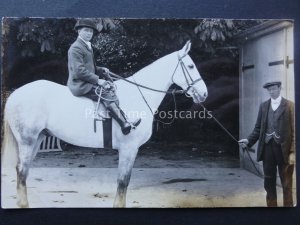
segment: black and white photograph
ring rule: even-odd
[[[296,179],[294,48],[294,21],[287,19],[231,19],[213,18],[181,19],[156,19],[64,17],[2,17],[1,125],[1,207],[5,209],[20,208],[199,208],[248,207],[293,207],[297,206]]]

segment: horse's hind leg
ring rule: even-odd
[[[39,149],[40,145],[43,140],[44,136],[41,132],[36,141],[32,141],[31,144],[19,144],[19,151],[17,168],[17,205],[22,208],[28,208],[29,206],[27,196],[27,191],[26,182],[28,175],[30,165],[32,161],[36,155]]]
[[[116,196],[114,202],[114,207],[125,207],[126,205],[126,198],[127,188],[130,180],[132,168],[137,154],[138,150],[137,148],[130,148],[127,147],[119,149],[119,156],[118,177],[118,183]]]
[[[18,160],[17,169],[17,205],[22,208],[28,208],[29,206],[27,197],[27,193],[26,180],[28,175],[30,164],[37,151],[36,147],[39,142],[40,144],[40,141],[32,144],[19,144]]]

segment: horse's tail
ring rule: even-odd
[[[5,169],[15,169],[15,168],[17,164],[17,149],[18,145],[14,135],[12,131],[8,121],[7,120],[7,116],[5,112],[4,117],[4,126],[2,143],[1,150],[2,148],[1,154],[1,158],[2,172],[4,168]]]

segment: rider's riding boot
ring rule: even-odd
[[[133,129],[134,129],[140,124],[141,120],[141,118],[136,119],[134,122],[129,123],[131,124]],[[126,118],[126,116],[123,110],[122,110],[118,107],[119,108],[121,113],[124,118]]]
[[[134,122],[132,124],[127,121],[124,112],[115,104],[117,103],[112,103],[108,105],[107,108],[110,112],[112,117],[116,120],[121,127],[122,133],[125,135],[129,134],[133,125],[134,129],[137,125],[138,126],[141,121],[141,119],[140,118]]]

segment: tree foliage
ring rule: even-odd
[[[75,19],[53,19],[31,18],[26,18],[19,21],[18,28],[17,40],[18,44],[21,49],[21,55],[24,57],[31,57],[43,54],[51,53],[60,56],[65,53],[69,46],[74,40],[74,34],[77,34],[74,30]],[[115,25],[114,24],[111,19],[103,18],[105,19],[95,19],[96,24],[99,31],[113,29]]]
[[[217,56],[224,53],[230,56],[236,57],[238,53],[236,39],[234,38],[238,33],[242,31],[258,24],[262,22],[261,20],[239,20],[225,19],[227,20],[221,19],[204,19],[199,22],[197,26],[195,26],[194,31],[199,41],[199,46],[203,51],[208,53],[212,56]]]

